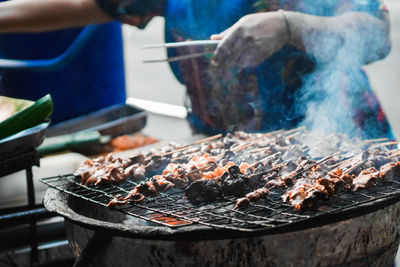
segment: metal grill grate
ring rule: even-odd
[[[147,197],[143,202],[135,204],[126,204],[126,205],[114,208],[126,214],[155,223],[174,228],[195,224],[199,224],[215,228],[239,231],[266,231],[270,230],[274,232],[293,230],[306,226],[306,228],[323,224],[324,222],[331,222],[360,215],[383,207],[400,199],[400,181],[391,180],[374,187],[353,192],[340,193],[332,197],[327,201],[320,202],[316,209],[300,212],[296,210],[290,205],[282,202],[279,194],[271,194],[268,199],[260,200],[254,203],[248,208],[244,210],[233,210],[236,198],[227,198],[223,200],[196,206],[191,204],[187,199],[183,198],[184,192],[176,190],[165,193],[161,193],[155,197]],[[117,194],[125,195],[138,184],[128,179],[117,185],[86,186],[80,184],[80,179],[72,175],[66,175],[40,179],[49,186],[74,196],[106,207],[109,201]]]

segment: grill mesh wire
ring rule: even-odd
[[[330,197],[328,201],[322,201],[312,210],[301,212],[297,211],[290,205],[281,201],[280,194],[271,194],[268,199],[259,200],[244,210],[233,210],[236,198],[226,198],[221,201],[194,206],[184,197],[184,191],[174,189],[167,193],[161,193],[155,197],[147,197],[143,202],[116,207],[115,209],[126,214],[155,223],[173,228],[180,227],[196,223],[214,228],[239,231],[255,231],[275,229],[294,225],[324,218],[326,216],[338,216],[345,211],[355,211],[361,208],[360,204],[371,203],[379,203],[379,200],[385,200],[400,196],[400,181],[390,180],[374,187],[353,192],[343,192]],[[114,185],[86,186],[80,184],[80,179],[72,175],[64,175],[40,179],[41,182],[68,194],[106,207],[109,201],[117,194],[126,195],[137,183],[128,179],[118,185]]]

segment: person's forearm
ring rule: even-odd
[[[381,20],[365,13],[353,12],[333,17],[319,17],[295,12],[285,11],[289,26],[290,32],[290,44],[307,51],[316,57],[319,62],[330,62],[336,60],[342,61],[351,59],[350,64],[358,64],[363,65],[385,57],[390,51],[389,23],[387,17]]]
[[[0,3],[0,33],[15,32],[38,32],[47,31],[65,28],[83,26],[87,24],[103,23],[113,20],[97,6],[95,0],[12,0]]]

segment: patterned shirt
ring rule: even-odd
[[[260,131],[270,131],[283,128],[291,128],[304,124],[310,127],[319,127],[325,130],[339,131],[364,138],[393,137],[392,131],[384,113],[375,95],[370,88],[367,76],[361,68],[320,68],[312,56],[291,46],[285,46],[256,68],[234,69],[222,77],[212,64],[208,58],[199,58],[170,63],[176,78],[187,86],[189,121],[194,131],[210,134],[235,130]],[[388,11],[380,0],[200,0],[97,0],[98,4],[111,16],[123,22],[143,28],[153,16],[165,16],[165,36],[167,42],[208,39],[210,35],[221,32],[232,25],[243,16],[250,13],[274,11],[281,9],[295,11],[318,16],[333,16],[353,11],[364,12],[381,19],[383,13]],[[201,48],[192,48],[168,49],[168,57],[197,52],[202,52]]]

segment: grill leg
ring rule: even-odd
[[[73,267],[85,267],[90,266],[90,263],[97,254],[101,252],[104,248],[106,248],[109,243],[110,242],[112,237],[110,234],[103,232],[99,231],[95,231],[94,235],[93,236],[88,242],[76,261]]]
[[[30,236],[30,247],[31,245],[30,260],[31,266],[32,266],[36,263],[38,263],[38,249],[37,232],[37,228],[36,219],[32,219],[30,223],[29,222]],[[26,168],[27,188],[28,198],[28,206],[31,210],[35,208],[35,199],[34,190],[33,179],[32,168],[30,167],[31,168]]]

